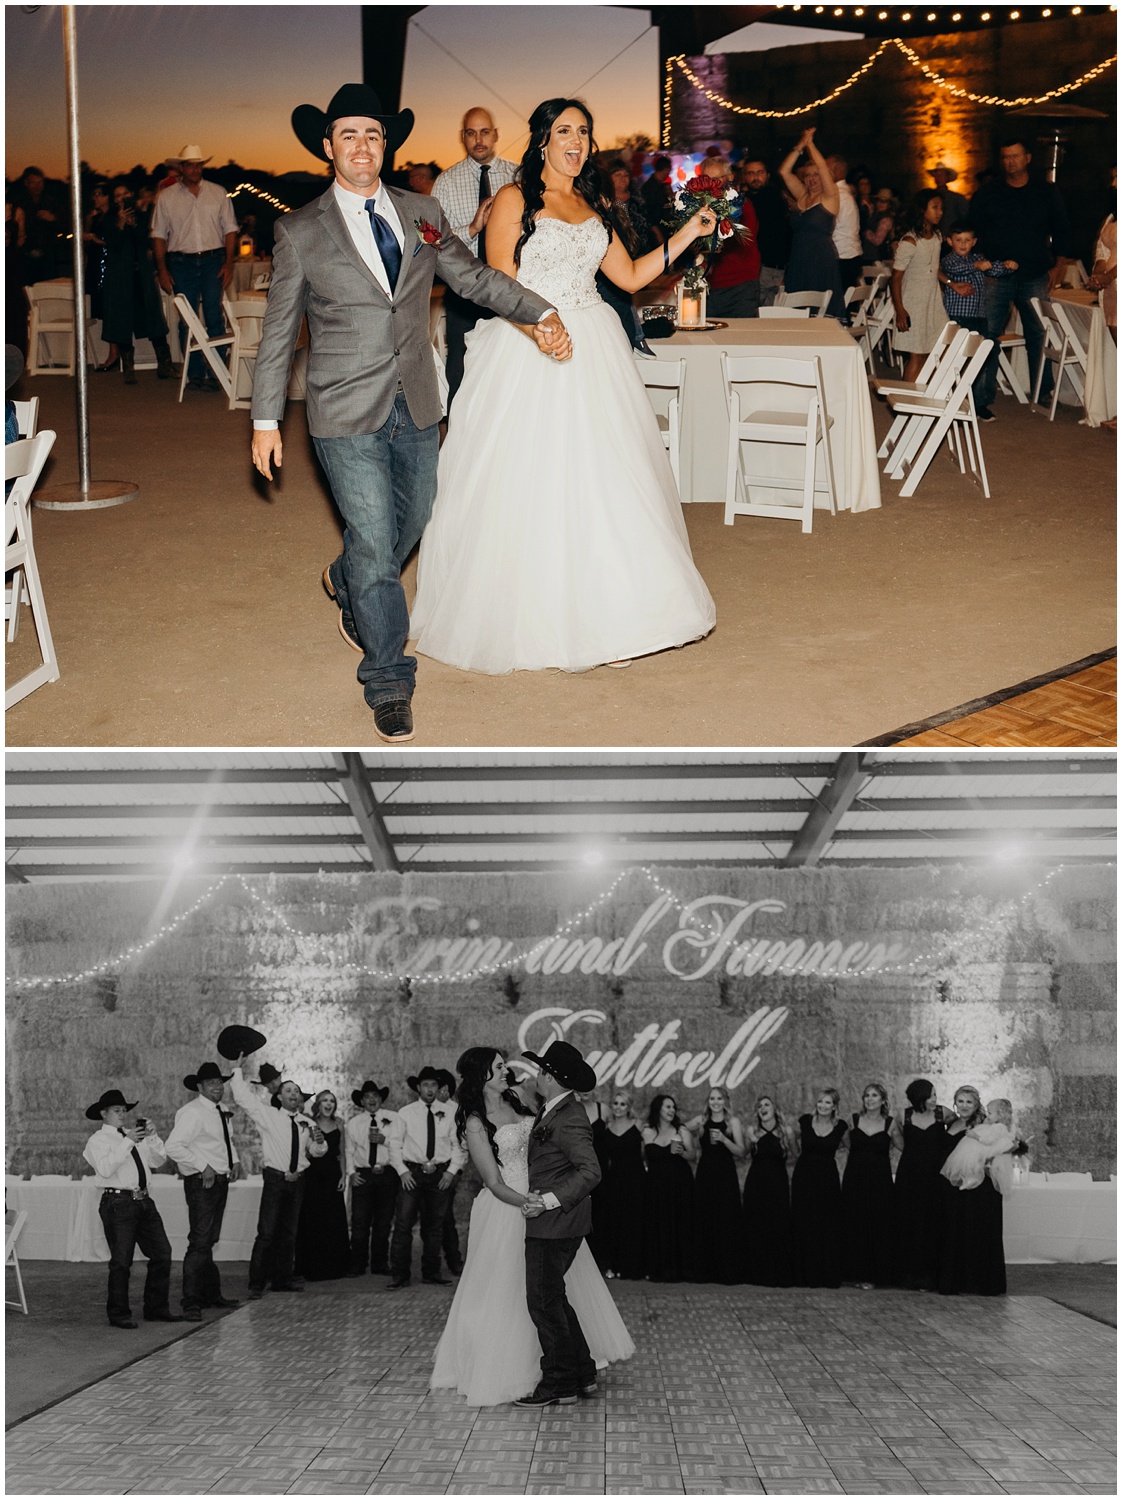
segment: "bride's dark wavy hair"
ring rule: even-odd
[[[515,247],[514,264],[519,267],[522,250],[535,231],[535,216],[544,207],[544,182],[542,172],[544,152],[554,124],[560,115],[569,108],[577,109],[585,116],[589,131],[589,154],[574,185],[576,191],[590,206],[612,234],[615,227],[605,205],[600,171],[592,161],[597,149],[594,137],[593,119],[586,104],[579,99],[555,98],[540,103],[529,118],[530,139],[519,168],[518,182],[523,196],[522,233]]]
[[[494,1058],[503,1054],[498,1048],[476,1046],[465,1051],[457,1061],[456,1069],[461,1081],[456,1091],[457,1108],[455,1118],[457,1137],[462,1145],[465,1140],[467,1121],[473,1115],[479,1118],[486,1132],[495,1160],[500,1161],[496,1140],[496,1128],[488,1117],[484,1091],[491,1072]],[[502,1092],[502,1097],[520,1115],[533,1114],[510,1088]]]

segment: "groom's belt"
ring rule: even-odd
[[[437,1161],[415,1162],[406,1161],[405,1165],[411,1171],[419,1172],[425,1175],[429,1175],[438,1172],[443,1174],[448,1169],[449,1161]]]

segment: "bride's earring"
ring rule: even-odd
[[[544,146],[540,150],[540,154],[544,162],[546,155],[546,151]]]

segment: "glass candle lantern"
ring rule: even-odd
[[[677,285],[677,325],[681,328],[703,328],[706,322],[707,283],[702,279],[698,285],[687,286],[684,277]]]

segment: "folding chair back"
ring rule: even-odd
[[[230,375],[229,409],[248,409],[252,403],[253,371],[262,333],[266,305],[261,299],[233,300],[223,296],[223,308],[227,323],[234,335],[229,369]]]
[[[659,409],[661,404],[652,403],[656,420],[668,453],[676,485],[680,486],[681,399],[685,381],[685,360],[659,360],[637,359],[636,366],[647,390],[668,393],[665,413]]]
[[[28,1215],[27,1210],[5,1210],[6,1231],[5,1250],[5,1268],[14,1268],[18,1293],[18,1300],[5,1299],[5,1306],[20,1308],[24,1314],[28,1315],[28,1310],[17,1253],[17,1244]]]
[[[43,374],[73,375],[75,370],[73,283],[70,279],[35,283],[24,288],[29,308],[27,375],[31,376]]]
[[[776,319],[803,319],[811,317],[810,308],[798,308],[785,305],[780,305],[761,307],[757,310],[759,318]]]
[[[776,305],[798,308],[808,308],[813,315],[823,316],[833,296],[830,291],[808,291],[789,293],[784,290],[777,294]]]
[[[1031,304],[1044,329],[1045,337],[1032,395],[1033,404],[1038,404],[1046,361],[1054,362],[1056,366],[1049,420],[1054,420],[1062,380],[1066,374],[1081,404],[1084,398],[1083,377],[1086,371],[1086,355],[1061,304],[1034,296],[1030,298]]]
[[[993,341],[978,333],[970,333],[961,348],[954,384],[942,395],[888,392],[888,401],[894,413],[909,420],[886,468],[887,473],[896,478],[908,471],[900,494],[905,497],[913,495],[944,438],[950,437],[953,455],[961,471],[965,473],[965,464],[958,430],[961,426],[971,468],[979,479],[985,496],[990,497],[972,391],[972,387],[993,347]]]
[[[14,640],[18,632],[20,606],[26,601],[30,606],[39,642],[42,664],[5,690],[5,710],[45,683],[58,680],[60,675],[33,546],[30,503],[32,494],[55,440],[55,432],[46,429],[33,437],[5,446],[5,478],[16,481],[5,502],[5,575],[12,575],[5,592],[5,610],[8,622],[7,639]]]
[[[234,333],[210,338],[195,309],[183,294],[176,294],[173,299],[176,310],[189,331],[183,353],[183,365],[179,394],[180,402],[187,382],[190,357],[193,352],[200,352],[229,400],[233,389],[231,371],[219,353],[221,348],[229,348],[236,342]]]
[[[36,435],[39,401],[39,397],[34,397],[26,401],[13,401],[20,438],[30,438]]]
[[[722,368],[730,416],[728,461],[726,473],[725,524],[732,525],[737,514],[801,519],[803,533],[812,531],[815,493],[826,493],[832,515],[836,513],[836,489],[829,439],[830,418],[826,406],[821,364],[817,356],[810,359],[791,359],[762,356],[731,356],[722,352]],[[802,477],[746,472],[741,467],[742,443],[805,447]],[[799,402],[798,409],[756,406],[770,397],[752,387],[788,387]],[[795,506],[751,499],[751,486],[769,490],[794,490],[802,492],[801,504]],[[823,454],[824,479],[820,482],[816,476],[819,443]]]

